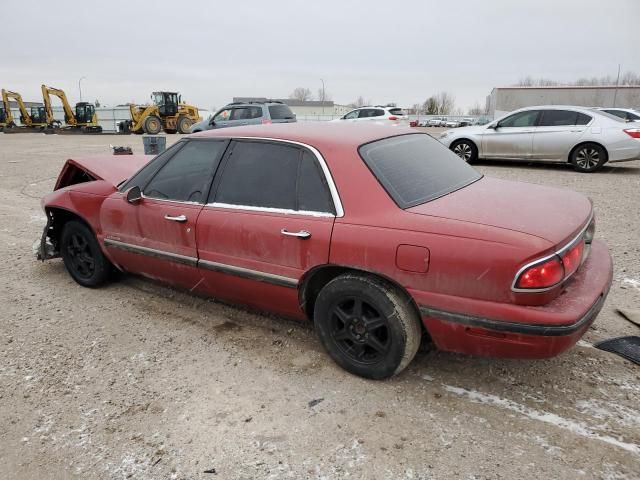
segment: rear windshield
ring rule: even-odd
[[[406,115],[406,111],[405,113],[401,108],[393,108],[389,110],[389,113],[393,115],[397,115],[401,116]]]
[[[433,200],[473,183],[483,176],[428,134],[411,134],[387,138],[363,145],[359,149],[360,155],[380,183],[400,208],[405,209]]]
[[[293,119],[294,115],[287,105],[272,105],[268,107],[271,119]]]

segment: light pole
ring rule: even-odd
[[[79,93],[80,95],[80,102],[82,102],[82,97],[81,82],[84,78],[85,80],[86,78],[87,77],[83,76],[78,80]]]
[[[325,89],[324,80],[322,79],[320,79],[322,83],[322,113],[324,116],[324,109],[325,93]]]

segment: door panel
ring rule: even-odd
[[[197,268],[197,254],[195,228],[198,216],[202,209],[202,205],[189,204],[145,198],[136,204],[130,204],[123,198],[123,194],[117,192],[104,202],[101,211],[101,222],[103,229],[103,241],[109,255],[115,262],[127,271],[179,286],[190,288],[200,281],[201,277]],[[165,217],[177,219],[185,221],[170,220]]]
[[[482,139],[483,153],[482,158],[530,158],[532,155],[535,127],[502,127],[497,129],[487,129],[483,135]]]
[[[198,220],[198,249],[201,271],[206,283],[202,286],[210,295],[295,317],[302,317],[302,312],[298,304],[297,285],[304,273],[315,266],[328,263],[330,239],[335,217],[276,213],[246,209],[205,206]],[[290,233],[308,232],[311,236],[304,238],[284,234],[283,230]]]
[[[541,126],[536,128],[533,145],[533,158],[538,159],[558,160],[565,159],[571,148],[577,144],[587,127],[583,126]]]

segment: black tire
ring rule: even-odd
[[[593,143],[583,143],[585,144],[578,145],[572,152],[570,156],[570,162],[573,166],[575,171],[583,173],[591,173],[601,169],[608,159],[607,151],[600,145]]]
[[[162,130],[162,123],[159,117],[154,115],[150,115],[143,121],[143,127],[144,133],[154,135],[159,134]]]
[[[478,150],[476,145],[470,140],[463,139],[455,141],[451,144],[449,148],[457,155],[468,163],[472,163],[476,161],[478,157]]]
[[[82,222],[74,220],[65,224],[61,236],[60,249],[64,264],[71,277],[79,284],[85,287],[94,288],[99,286],[108,280],[113,270],[113,266],[104,255],[92,231]]]
[[[314,314],[315,328],[324,347],[336,363],[349,372],[370,379],[384,379],[399,373],[411,362],[417,352],[421,339],[420,318],[407,297],[388,283],[373,276],[350,274],[344,274],[330,281],[320,292],[315,303]]]
[[[185,116],[181,116],[178,118],[177,125],[177,129],[180,134],[188,134],[193,123],[189,117]]]

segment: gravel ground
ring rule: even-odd
[[[592,348],[591,343],[615,336],[639,334],[638,328],[622,319],[614,308],[640,308],[640,161],[607,166],[599,174],[577,174],[567,167],[485,162],[476,167],[486,175],[574,189],[591,197],[595,204],[599,236],[609,244],[615,261],[614,287],[597,321],[578,345],[558,358],[542,361],[513,361],[477,358],[423,350],[403,374],[385,382],[366,381],[343,372],[326,355],[310,327],[196,297],[130,276],[99,290],[84,289],[73,282],[59,260],[43,263],[34,260],[30,249],[45,223],[38,200],[50,190],[66,157],[106,152],[110,143],[129,145],[141,153],[141,137],[0,135],[0,316],[0,477],[15,479],[85,479],[422,478],[594,478],[623,479],[640,478],[640,368],[618,357]]]

